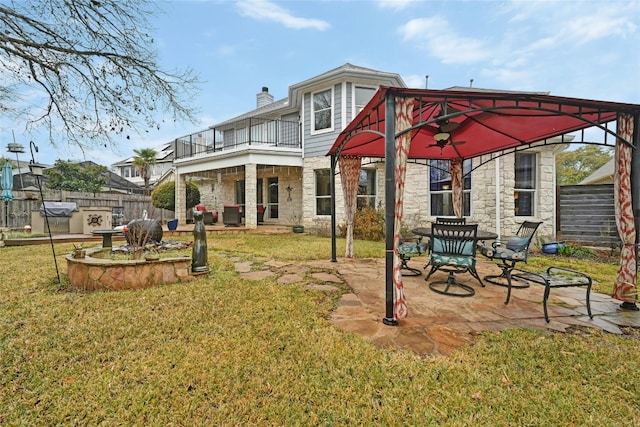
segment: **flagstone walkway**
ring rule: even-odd
[[[588,318],[585,302],[585,288],[566,288],[552,289],[548,304],[551,322],[544,321],[542,301],[544,286],[534,285],[525,289],[513,289],[510,304],[505,306],[506,288],[488,284],[483,288],[469,275],[459,275],[460,279],[472,285],[477,292],[474,297],[460,298],[437,294],[429,289],[423,275],[403,278],[409,313],[408,317],[399,321],[397,326],[387,326],[381,321],[385,316],[385,259],[341,259],[336,262],[317,260],[297,264],[266,260],[256,272],[253,262],[235,259],[235,270],[244,278],[255,281],[275,275],[279,284],[288,285],[308,280],[308,287],[327,292],[338,292],[342,283],[352,291],[342,295],[337,308],[329,317],[330,322],[342,330],[360,335],[378,347],[407,349],[421,355],[448,355],[455,349],[472,341],[477,333],[484,331],[497,331],[509,328],[522,328],[563,332],[574,325],[601,329],[611,333],[623,334],[621,327],[629,326],[640,327],[640,312],[619,309],[620,302],[604,295],[591,292],[591,306],[594,318]],[[478,266],[479,276],[499,273],[499,269],[489,261],[481,260]],[[426,262],[426,258],[412,258],[411,265],[420,267]],[[446,278],[445,273],[438,272],[431,276],[433,280]]]

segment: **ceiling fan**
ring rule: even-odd
[[[445,103],[443,103],[440,111],[435,118],[435,122],[438,126],[438,131],[433,135],[435,142],[426,147],[438,146],[441,150],[448,144],[455,145],[463,144],[467,141],[453,141],[451,138],[451,133],[459,127],[461,123],[451,121],[447,118],[443,118],[443,116],[460,111],[450,106]]]
[[[467,141],[453,141],[451,138],[451,132],[459,127],[459,123],[455,122],[451,122],[447,120],[440,121],[442,122],[436,121],[439,125],[438,132],[433,135],[435,143],[427,146],[428,147],[435,146],[440,147],[442,150],[447,144],[456,145],[464,144]]]

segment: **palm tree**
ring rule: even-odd
[[[140,149],[134,149],[135,155],[132,164],[139,170],[140,174],[144,181],[144,194],[149,196],[149,186],[151,175],[151,166],[156,163],[156,152],[154,149],[146,148]]]

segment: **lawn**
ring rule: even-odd
[[[306,235],[244,236],[211,236],[208,242],[211,274],[189,283],[135,291],[80,293],[58,286],[49,245],[0,248],[2,280],[0,284],[0,425],[125,425],[129,426],[262,425],[372,425],[529,426],[574,425],[617,426],[640,425],[640,342],[624,337],[591,330],[581,330],[579,334],[550,334],[521,330],[485,333],[449,357],[419,357],[410,352],[376,348],[361,337],[340,331],[325,320],[336,299],[300,285],[279,285],[273,277],[258,281],[242,280],[233,270],[233,259],[274,260],[297,262],[330,256],[330,240]],[[384,251],[381,243],[357,242],[357,257],[381,257]],[[72,251],[72,245],[56,244],[60,269],[65,278],[66,266],[62,255]],[[339,240],[338,253],[344,253],[344,241]]]

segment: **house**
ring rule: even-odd
[[[239,204],[243,210],[245,227],[256,228],[258,206],[265,206],[264,222],[291,225],[294,217],[301,216],[305,226],[311,229],[327,229],[330,225],[331,203],[331,185],[330,158],[326,155],[339,134],[367,103],[380,86],[407,87],[398,74],[346,64],[332,70],[290,86],[287,97],[276,102],[266,86],[257,94],[255,110],[175,140],[175,159],[176,199],[184,199],[185,181],[193,181],[199,186],[202,202],[208,209],[222,212],[225,204]],[[564,145],[544,145],[524,152],[512,153],[486,163],[481,159],[466,160],[464,164],[464,215],[484,228],[515,232],[517,223],[530,219],[545,221],[541,233],[550,236],[554,236],[555,184],[555,155]],[[408,165],[405,193],[404,216],[407,228],[426,224],[437,216],[453,216],[451,179],[447,160],[432,160]],[[384,200],[384,163],[379,159],[363,159],[359,185],[358,206],[381,207]],[[338,189],[336,213],[338,224],[344,221],[343,199]],[[182,223],[186,217],[186,208],[177,206],[176,215]],[[336,176],[336,188],[341,189],[339,172]]]
[[[164,175],[171,171],[174,158],[174,142],[159,145],[153,149],[156,151],[156,163],[150,167],[151,174],[150,181],[150,187],[153,188]],[[135,156],[131,156],[111,165],[118,175],[142,187],[144,186],[144,180],[140,175],[139,169],[133,165]]]
[[[104,192],[130,194],[142,194],[143,190],[139,185],[135,184],[111,171],[107,170],[103,175],[105,179],[105,184],[100,190]],[[13,169],[13,179],[14,177],[13,188],[14,191],[24,191],[30,194],[37,192],[39,188],[35,177],[31,172],[29,168],[29,163],[20,161],[19,166]],[[101,166],[92,161],[81,161],[76,163],[82,167],[93,166]],[[40,178],[42,186],[46,189],[48,180],[48,176],[45,174]],[[47,169],[54,167],[53,165],[43,165]]]
[[[602,166],[581,181],[578,185],[584,185],[607,184],[612,184],[614,181],[613,174],[614,176],[614,163],[615,159],[612,158]]]

